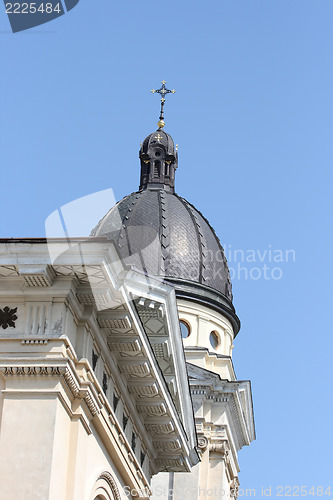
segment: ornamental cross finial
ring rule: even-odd
[[[153,137],[156,139],[157,139],[158,143],[160,143],[160,141],[163,137],[158,133],[157,136]]]
[[[168,93],[173,93],[173,94],[177,91],[173,90],[170,90],[166,88],[166,81],[164,80],[163,79],[161,88],[157,90],[154,89],[150,91],[153,93],[157,93],[161,95],[161,107],[160,116],[158,124],[159,129],[161,130],[164,126],[165,125],[163,111],[164,111],[165,97]]]

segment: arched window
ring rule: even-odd
[[[121,500],[121,496],[118,487],[114,478],[109,472],[106,471],[101,474],[96,482],[91,498],[93,500]]]
[[[220,341],[219,336],[216,331],[212,331],[209,337],[210,343],[214,350],[218,349],[219,345],[220,345]]]
[[[159,160],[158,160],[154,162],[154,166],[153,175],[156,179],[157,178],[160,176],[160,166],[161,164]]]
[[[184,320],[180,320],[180,328],[181,330],[182,338],[186,338],[190,336],[191,330],[190,325],[185,321]]]

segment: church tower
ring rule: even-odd
[[[238,490],[238,451],[255,438],[250,382],[237,380],[233,369],[232,349],[240,324],[233,305],[229,269],[220,241],[204,216],[190,203],[175,192],[175,177],[179,155],[171,136],[165,132],[163,113],[166,95],[174,92],[167,89],[164,81],[156,93],[161,95],[161,112],[157,130],[146,137],[139,150],[141,169],[139,190],[125,197],[106,214],[88,237],[69,239],[67,233],[55,238],[0,238],[0,443],[0,499],[42,498],[49,500],[193,500],[208,496],[220,500],[236,498]],[[63,227],[59,212],[50,215],[57,227]]]
[[[175,192],[175,175],[178,164],[178,154],[171,136],[163,130],[165,125],[163,113],[166,94],[175,92],[167,89],[164,80],[160,89],[151,91],[161,94],[161,112],[157,130],[146,137],[141,145],[139,156],[141,164],[140,186],[138,191],[124,198],[103,218],[93,231],[93,236],[106,236],[113,240],[123,261],[150,276],[157,277],[174,288],[186,361],[198,439],[198,448],[201,460],[190,473],[162,472],[152,479],[153,499],[197,499],[208,496],[223,500],[237,497],[239,484],[238,477],[239,467],[236,453],[245,445],[249,445],[255,437],[250,381],[237,381],[232,362],[234,340],[240,329],[240,322],[234,309],[229,269],[221,243],[208,221],[194,206]]]

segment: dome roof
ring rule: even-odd
[[[161,277],[175,286],[177,296],[198,302],[214,308],[229,318],[237,335],[240,325],[239,320],[235,313],[232,303],[231,285],[228,266],[221,244],[210,224],[195,207],[172,191],[156,187],[150,188],[149,182],[147,187],[124,198],[110,210],[92,231],[91,236],[105,236],[113,240],[121,258],[125,264],[131,265],[151,275]],[[149,147],[149,142],[154,134],[150,134],[141,147],[141,151]]]
[[[165,148],[167,154],[173,155],[175,150],[174,143],[172,137],[163,130],[160,129],[156,132],[152,133],[146,137],[142,145],[141,149],[142,153],[148,153],[150,147],[159,144]]]

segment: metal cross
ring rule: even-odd
[[[165,124],[164,121],[164,117],[163,113],[165,101],[165,96],[169,93],[173,93],[177,92],[173,89],[174,90],[167,89],[165,79],[164,81],[163,79],[161,88],[156,90],[154,89],[150,91],[153,93],[157,93],[161,95],[161,107],[160,118],[158,123],[159,129],[163,128]]]
[[[156,90],[154,89],[150,91],[153,93],[157,93],[161,95],[162,96],[161,100],[162,102],[165,101],[165,95],[169,93],[173,93],[173,95],[176,91],[174,89],[172,90],[167,89],[166,86],[166,81],[164,80],[160,83],[162,83],[162,85],[160,89]]]
[[[158,135],[153,138],[157,139],[157,140],[160,144],[160,140],[164,137],[160,136],[159,132]]]

